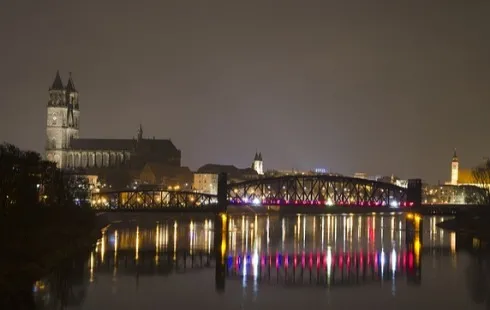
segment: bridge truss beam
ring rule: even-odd
[[[410,202],[407,202],[406,189],[397,186],[392,184],[355,178],[324,175],[317,175],[313,176],[291,176],[275,178],[265,178],[228,185],[228,197],[231,205],[252,204],[275,205],[286,205],[290,204],[305,205],[341,205],[364,206],[410,206]]]
[[[128,190],[124,191],[117,191],[96,193],[92,195],[92,208],[100,210],[126,210],[159,209],[201,209],[209,207],[214,207],[217,203],[217,197],[214,195],[182,191],[162,190]]]

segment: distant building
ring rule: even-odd
[[[316,168],[312,171],[316,174],[328,174],[328,170],[325,168]]]
[[[422,202],[425,204],[469,204],[478,203],[482,193],[480,187],[469,185],[453,185],[449,184],[443,185],[430,185],[424,184],[422,188],[423,193],[422,194],[423,197]]]
[[[181,151],[176,148],[170,139],[148,139],[143,137],[143,131],[141,124],[136,139],[87,139],[79,137],[80,121],[80,113],[79,94],[75,87],[71,74],[66,85],[64,85],[58,71],[53,83],[49,90],[49,99],[47,107],[46,139],[45,154],[46,159],[56,163],[59,168],[66,169],[109,168],[131,167],[135,169],[141,169],[148,162],[156,162],[171,166],[180,167],[181,161]]]
[[[454,151],[451,163],[451,180],[445,184],[448,185],[462,185],[475,186],[482,187],[475,179],[473,175],[472,169],[460,169],[459,164],[459,159],[457,155],[456,150]]]
[[[376,176],[372,179],[379,182],[391,183],[400,187],[407,188],[408,186],[408,180],[406,180],[400,179],[400,178],[393,175],[389,176]]]
[[[354,177],[357,178],[364,179],[368,179],[368,177],[367,173],[359,172],[358,172],[354,174]]]
[[[328,172],[328,170],[324,168],[316,168],[312,170],[298,170],[294,169],[288,170],[270,170],[265,172],[265,175],[270,177],[291,176],[308,176],[319,175],[338,176],[342,176],[344,175],[338,173]]]
[[[193,181],[193,174],[188,167],[178,167],[166,165],[160,163],[150,162],[151,163],[146,163],[144,167],[141,171],[139,176],[139,180],[141,184],[148,185],[154,185],[166,187],[170,187],[174,189],[190,189]]]
[[[292,169],[290,170],[270,170],[265,173],[267,176],[274,177],[286,176],[293,175],[312,175],[317,174],[310,171],[303,171]]]
[[[218,174],[210,173],[196,173],[194,174],[193,183],[193,188],[196,192],[205,193],[216,195],[217,193],[218,178]]]
[[[253,161],[252,168],[253,169],[257,172],[258,175],[264,175],[263,164],[262,154],[260,153],[255,153],[255,156]]]
[[[199,174],[213,174],[217,175],[221,173],[226,173],[228,177],[228,181],[233,182],[237,182],[249,180],[253,179],[257,179],[259,177],[258,172],[251,168],[240,169],[232,165],[206,164],[198,169],[197,172]]]

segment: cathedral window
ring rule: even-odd
[[[50,148],[55,149],[56,147],[56,139],[53,138],[50,143]]]

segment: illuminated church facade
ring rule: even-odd
[[[457,155],[456,150],[454,150],[454,151],[451,163],[451,178],[450,182],[446,183],[448,185],[461,185],[476,186],[480,186],[476,180],[474,179],[473,174],[471,169],[460,169],[459,163],[459,159]]]
[[[62,80],[58,71],[49,90],[49,100],[47,106],[46,141],[45,152],[45,158],[56,163],[59,168],[66,169],[107,168],[114,168],[128,166],[141,166],[149,162],[157,162],[166,166],[181,167],[181,151],[175,147],[171,140],[165,139],[152,139],[144,138],[142,125],[139,129],[137,138],[127,139],[94,139],[80,138],[80,112],[79,93],[76,88],[71,73],[66,86]]]

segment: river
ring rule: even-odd
[[[145,215],[130,221],[114,223],[107,228],[91,253],[77,258],[58,273],[37,283],[34,289],[37,301],[46,309],[56,308],[97,310],[162,309],[297,309],[305,308],[352,309],[488,309],[486,300],[488,295],[487,256],[473,249],[479,245],[477,240],[469,241],[439,228],[435,225],[445,218],[432,216],[421,217],[403,214],[388,213],[363,215],[346,214],[338,215],[305,215],[285,217],[260,215],[209,217],[171,217],[163,215]]]

